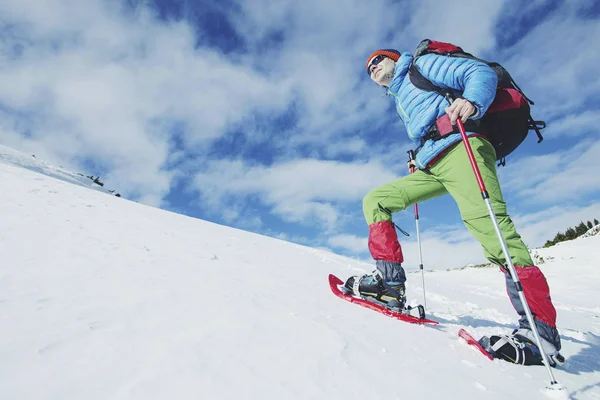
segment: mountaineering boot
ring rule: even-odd
[[[386,295],[389,296],[389,300],[387,300],[387,306],[390,308],[401,310],[404,308],[406,301],[406,292],[405,285],[395,282],[382,282],[384,287],[387,291]]]
[[[344,286],[349,292],[356,296],[365,297],[371,297],[386,304],[387,307],[402,310],[406,302],[405,289],[405,285],[395,282],[384,282],[376,272],[370,275],[356,276],[349,277]]]
[[[539,348],[536,343],[534,334],[531,330],[522,328],[514,331],[511,335],[495,335],[488,338],[484,336],[479,342],[493,357],[517,364],[526,365],[543,365],[543,358]],[[558,363],[562,363],[565,359],[558,351],[554,345],[542,338],[541,339],[542,345],[551,367],[556,367]]]
[[[559,352],[555,346],[550,342],[543,337],[540,336],[542,347],[547,356],[552,367],[555,367],[558,363],[562,363],[566,360]],[[526,338],[531,342],[537,347],[537,343],[535,339],[535,336],[532,330],[523,328],[513,330],[513,335],[517,334],[522,336]]]

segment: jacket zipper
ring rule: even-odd
[[[398,100],[397,103],[398,106],[402,112],[405,118],[405,120],[411,122],[408,120],[410,120],[406,112],[403,108],[397,95],[392,92],[388,89],[388,93],[395,97]],[[410,137],[414,139],[407,122],[406,127],[407,131]]]

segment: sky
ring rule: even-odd
[[[0,191],[0,391],[3,399],[79,399],[94,400],[217,399],[317,399],[340,400],[373,399],[446,399],[533,400],[568,398],[546,390],[552,379],[544,367],[515,365],[501,360],[490,360],[457,338],[462,327],[475,337],[510,334],[517,325],[517,314],[507,296],[504,276],[496,267],[422,271],[408,272],[408,304],[426,304],[428,317],[440,323],[436,327],[408,324],[334,297],[327,282],[329,273],[342,278],[368,271],[371,263],[146,206],[93,190],[83,182],[66,179],[69,172],[0,146],[0,186],[11,189]],[[565,363],[553,369],[552,376],[574,400],[600,400],[600,307],[598,303],[600,225],[580,237],[548,248],[532,250],[551,288]]]
[[[367,56],[380,47],[412,51],[422,38],[452,42],[481,57],[503,63],[534,104],[532,115],[549,123],[540,145],[533,133],[498,172],[511,217],[527,245],[535,248],[576,223],[600,217],[600,143],[594,140],[596,116],[600,107],[600,83],[596,71],[600,61],[600,3],[592,1],[395,1],[200,1],[2,0],[0,12],[0,143],[77,171],[97,176],[127,199],[209,221],[331,251],[363,260],[371,259],[367,249],[368,229],[362,214],[362,198],[373,188],[407,174],[407,151],[412,147],[390,99],[369,80],[364,68]],[[425,269],[485,262],[481,248],[464,227],[454,201],[448,195],[420,205],[420,226]],[[408,270],[419,264],[413,208],[394,215],[394,221],[411,235],[400,237]]]

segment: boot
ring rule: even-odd
[[[480,344],[496,358],[499,358],[512,363],[524,365],[543,365],[543,359],[539,348],[537,345],[532,331],[528,329],[514,330],[511,335],[505,335],[486,337],[481,339]],[[556,367],[558,363],[562,363],[566,360],[551,343],[541,338],[543,347],[551,367]]]
[[[405,289],[405,285],[395,282],[384,282],[378,274],[375,273],[370,275],[356,276],[349,277],[344,286],[349,292],[356,296],[365,297],[371,297],[381,302],[386,303],[387,307],[402,310],[406,302]]]

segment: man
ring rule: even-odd
[[[395,102],[397,111],[418,151],[414,164],[409,163],[409,168],[416,167],[416,172],[372,190],[363,200],[363,211],[370,230],[368,245],[377,267],[374,274],[348,278],[345,287],[356,294],[375,297],[395,309],[404,309],[406,276],[402,266],[403,256],[391,215],[414,204],[449,193],[456,201],[465,225],[483,247],[486,258],[501,268],[505,275],[509,296],[520,318],[519,329],[511,338],[519,342],[535,340],[514,284],[506,267],[506,261],[487,209],[459,134],[451,134],[437,140],[427,138],[428,131],[438,118],[447,113],[453,125],[458,120],[478,119],[483,116],[495,97],[498,77],[487,64],[470,59],[427,54],[418,58],[415,64],[423,76],[439,87],[451,89],[460,96],[450,105],[439,93],[420,90],[411,83],[408,73],[413,57],[411,53],[388,49],[374,51],[367,60],[367,71],[372,81],[385,88]],[[561,346],[559,334],[556,328],[556,314],[545,277],[538,267],[534,265],[528,250],[515,228],[508,214],[496,173],[496,154],[492,145],[483,135],[473,132],[466,132],[489,194],[490,200],[539,332],[548,356],[557,355]]]

